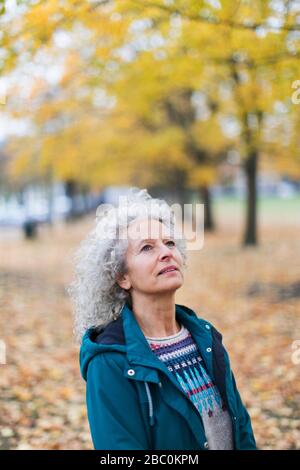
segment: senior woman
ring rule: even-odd
[[[184,238],[178,235],[174,213],[165,201],[151,198],[147,191],[132,187],[130,196],[118,207],[98,213],[96,227],[82,243],[77,253],[77,277],[68,290],[75,304],[75,332],[81,344],[80,355],[81,372],[86,384],[87,412],[94,448],[101,450],[172,450],[257,449],[249,415],[240,397],[230,365],[228,354],[222,343],[222,336],[208,321],[201,318],[190,308],[175,303],[175,293],[183,285],[186,266],[186,246]]]

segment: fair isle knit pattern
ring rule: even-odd
[[[162,361],[175,376],[184,392],[195,406],[201,416],[208,444],[210,450],[233,449],[231,418],[216,386],[212,381],[207,372],[198,347],[189,331],[181,324],[181,329],[177,334],[161,338],[146,337],[150,347],[155,355]]]

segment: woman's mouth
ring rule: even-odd
[[[162,269],[158,275],[164,274],[168,274],[176,272],[178,272],[178,269],[175,267],[171,266],[168,268],[164,268],[163,271]]]

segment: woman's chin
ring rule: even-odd
[[[172,281],[170,280],[161,284],[158,290],[159,291],[175,291],[180,288],[183,284],[183,282],[184,281],[176,279],[178,280],[173,279]]]

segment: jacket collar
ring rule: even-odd
[[[127,348],[127,358],[130,363],[140,365],[157,368],[166,372],[166,367],[151,351],[148,343],[129,305],[126,302],[120,314],[123,320],[124,336]],[[200,352],[210,374],[213,375],[212,364],[212,336],[209,332],[211,326],[203,320],[197,317],[194,311],[183,305],[176,304],[176,319],[188,329],[192,335],[200,350]]]

